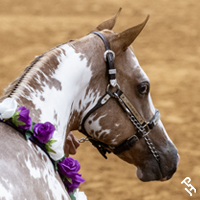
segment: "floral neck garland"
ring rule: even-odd
[[[27,141],[29,139],[42,148],[47,154],[52,161],[54,165],[55,169],[59,173],[64,184],[72,200],[75,200],[80,194],[76,195],[77,189],[81,183],[85,181],[78,172],[80,170],[80,166],[79,162],[71,157],[65,157],[65,154],[60,160],[55,160],[51,157],[49,153],[56,153],[56,151],[53,147],[53,143],[58,142],[53,137],[55,130],[55,126],[49,122],[41,123],[34,123],[29,115],[29,109],[22,107],[17,108],[17,102],[11,98],[6,98],[0,105],[0,121],[5,123],[11,126],[22,133]],[[88,198],[84,197],[83,200]]]

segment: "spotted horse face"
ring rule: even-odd
[[[106,151],[115,153],[118,157],[131,164],[137,166],[137,175],[139,179],[143,181],[162,180],[162,181],[170,179],[175,172],[179,161],[178,151],[170,139],[160,119],[159,111],[154,106],[150,94],[150,80],[140,66],[131,46],[129,45],[134,41],[146,24],[148,17],[143,23],[133,27],[118,34],[112,31],[113,26],[120,11],[114,17],[101,24],[88,35],[89,41],[96,46],[90,53],[89,60],[93,70],[93,77],[90,82],[89,88],[96,88],[101,94],[98,102],[83,118],[81,131],[87,135],[92,143],[101,151]]]

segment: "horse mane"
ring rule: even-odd
[[[42,58],[45,53],[41,55],[36,57],[31,63],[31,64],[26,67],[22,74],[17,77],[13,82],[9,84],[7,88],[4,89],[4,93],[2,97],[1,96],[0,101],[4,100],[6,98],[11,97],[13,93],[14,93],[18,86],[23,80],[25,77],[31,70],[36,63],[39,63],[37,62],[41,59],[39,58]]]
[[[32,61],[30,65],[27,66],[21,75],[20,75],[4,89],[4,93],[2,97],[0,97],[0,102],[1,102],[6,98],[10,97],[15,93],[16,89],[20,89],[19,88],[20,83],[25,82],[26,84],[29,82],[30,78],[32,78],[44,65],[48,67],[48,66],[50,67],[52,62],[61,51],[61,49],[57,49],[63,44],[61,44],[44,53],[39,56],[36,56],[34,60]],[[71,42],[72,40],[68,41]],[[63,43],[65,44],[67,43]]]

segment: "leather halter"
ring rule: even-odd
[[[155,113],[151,120],[147,123],[145,120],[140,114],[134,107],[125,95],[120,89],[119,85],[117,83],[115,75],[116,71],[114,64],[114,56],[115,56],[114,52],[110,50],[110,46],[108,41],[102,33],[96,32],[91,33],[100,37],[104,43],[106,51],[105,50],[104,57],[108,72],[110,85],[108,84],[106,93],[100,98],[95,106],[87,113],[83,119],[81,124],[81,128],[80,132],[87,136],[88,140],[99,150],[103,157],[107,159],[106,155],[107,151],[109,153],[113,152],[115,154],[119,154],[123,152],[132,148],[136,143],[138,141],[142,138],[144,138],[151,152],[156,160],[160,163],[160,157],[155,148],[153,144],[148,136],[148,134],[153,128],[157,123],[160,118],[160,112],[156,109]],[[111,146],[101,142],[91,137],[87,132],[84,125],[89,116],[95,111],[104,105],[111,98],[115,98],[122,107],[127,114],[129,118],[132,123],[137,129],[137,133],[127,139],[121,144],[117,146]],[[111,92],[115,89],[116,87],[116,92]]]

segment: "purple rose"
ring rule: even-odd
[[[71,183],[67,180],[64,181],[64,185],[67,187],[68,191],[68,193],[72,193],[75,189],[79,187],[80,183],[84,182],[86,180],[82,178],[81,175],[81,174],[76,173],[76,175],[72,178],[70,179],[72,179],[72,183]]]
[[[78,172],[80,170],[80,166],[79,162],[75,159],[74,159],[71,157],[65,157],[65,159],[59,162],[58,165],[59,172],[64,175],[68,177],[69,177],[76,172]]]
[[[33,129],[34,133],[33,135],[42,143],[47,143],[52,137],[55,130],[54,124],[53,126],[50,122],[45,122],[47,123],[37,123],[35,124]]]
[[[80,165],[78,161],[77,160],[70,157],[66,158],[58,163],[58,169],[59,173],[65,177],[69,178],[72,180],[70,181],[64,178],[64,183],[67,188],[68,188],[68,192],[70,193],[74,191],[74,189],[78,188],[79,184],[85,181],[86,180],[81,177],[81,174],[77,173],[80,169]]]
[[[29,115],[29,109],[26,108],[22,106],[23,107],[19,107],[16,112],[17,113],[15,121],[15,123],[20,129],[24,130],[31,129],[32,121],[30,116]]]

